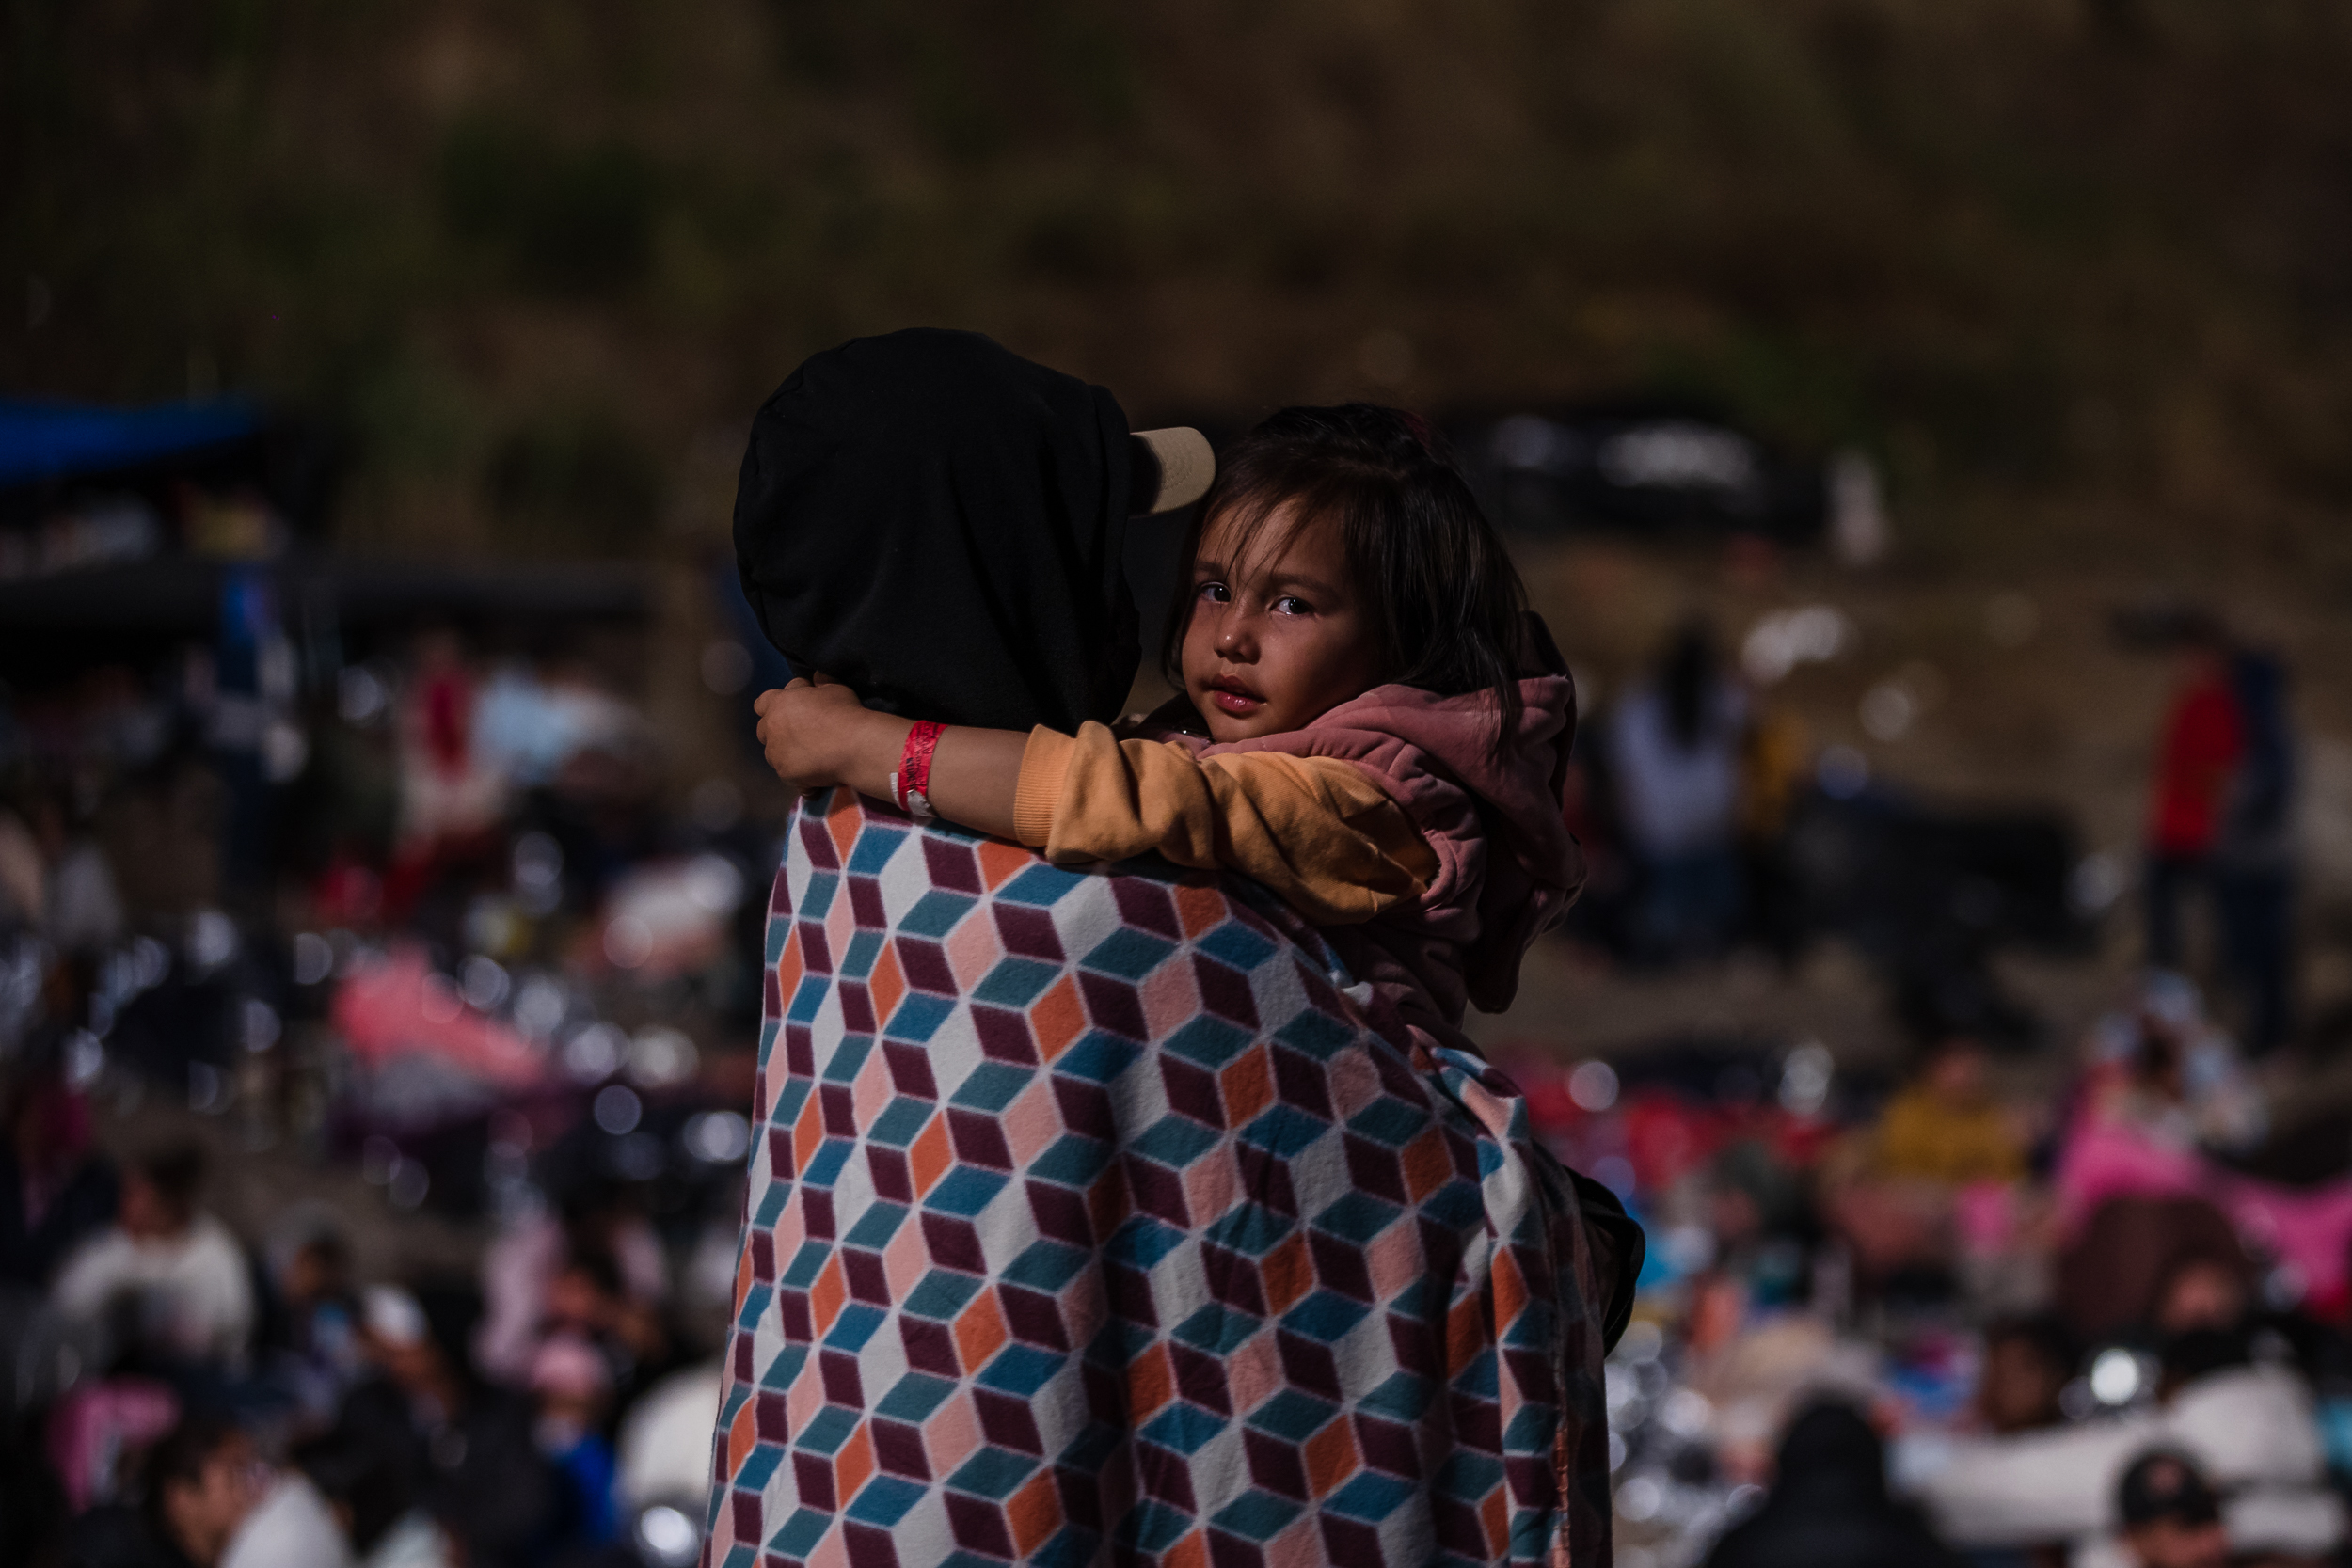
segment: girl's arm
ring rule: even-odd
[[[1115,862],[1152,852],[1180,866],[1235,871],[1262,884],[1318,926],[1358,924],[1426,891],[1441,868],[1435,853],[1407,815],[1367,770],[1342,758],[1265,752],[1201,757],[1177,742],[1118,738],[1112,729],[1089,721],[1073,736],[1043,729],[1032,733],[1025,749],[1015,803],[1015,839],[1058,864]]]
[[[1087,723],[1076,737],[1043,729],[1027,734],[964,727],[946,728],[934,752],[928,795],[938,816],[993,836],[1039,848],[1055,863],[1087,863],[1154,852],[1181,866],[1231,869],[1256,880],[1318,925],[1357,924],[1425,891],[1440,869],[1436,855],[1405,813],[1367,773],[1345,760],[1269,752],[1198,760],[1179,747],[1145,740],[1121,742],[1103,724]],[[768,760],[788,785],[807,791],[839,784],[885,801],[911,727],[910,721],[866,711],[847,687],[797,681],[757,698],[758,731]]]
[[[904,719],[866,709],[850,688],[822,680],[794,680],[785,688],[761,693],[753,705],[759,718],[757,735],[771,766],[788,785],[806,792],[840,784],[879,800],[891,800],[890,776],[898,768],[913,723]],[[976,831],[1009,840],[1014,835],[1014,804],[1027,734],[952,725],[943,732],[932,759],[929,797],[937,815]]]

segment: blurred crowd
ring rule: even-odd
[[[585,1188],[492,1242],[480,1281],[361,1284],[338,1219],[321,1205],[292,1204],[257,1255],[202,1205],[204,1157],[192,1144],[162,1148],[122,1166],[56,1143],[20,1109],[10,1174],[33,1196],[61,1158],[67,1185],[11,1241],[7,1273],[19,1402],[8,1485],[15,1560],[102,1565],[267,1565],[686,1562],[699,1543],[708,1439],[720,1382],[672,1313],[673,1272],[637,1196],[615,1183]]]
[[[2151,754],[2141,976],[2080,1039],[2067,1039],[2001,993],[1986,958],[2003,944],[2078,952],[2123,878],[2074,857],[2063,826],[1996,815],[1973,820],[1888,791],[1836,746],[1815,753],[1769,699],[1790,653],[1750,639],[1735,669],[1693,624],[1591,725],[1576,800],[1598,884],[1575,934],[1630,964],[1673,968],[1747,947],[1788,962],[1819,937],[1842,938],[1871,963],[1915,1043],[1893,1078],[1843,1067],[1820,1042],[1695,1037],[1603,1062],[1506,1057],[1562,1157],[1618,1190],[1651,1240],[1635,1323],[1610,1362],[1608,1400],[1621,1560],[1635,1567],[1963,1561],[1986,1568],[2343,1561],[2352,1470],[2352,1121],[2307,1114],[2281,1138],[2269,1109],[2307,1065],[2293,1054],[2295,748],[2278,663],[2198,617],[2167,629],[2178,679]],[[1829,625],[1777,628],[1800,657],[1836,642]],[[2213,939],[2201,964],[2182,911],[2201,901]]]
[[[104,670],[0,708],[0,1560],[103,1568],[482,1568],[692,1561],[699,1547],[741,1196],[762,959],[763,886],[777,851],[727,776],[665,804],[653,726],[580,647],[558,637],[502,651],[430,626],[362,660],[311,668],[296,650],[262,648],[262,723],[244,723],[196,646],[157,671]]]
[[[235,680],[215,647],[142,672],[105,668],[0,708],[0,1559],[87,1568],[685,1564],[696,1555],[740,1198],[774,828],[745,804],[757,759],[686,791],[663,787],[657,729],[583,638],[487,639],[427,625],[354,658],[263,628]],[[1841,636],[1830,611],[1803,610],[1758,627],[1731,659],[1694,624],[1586,725],[1570,807],[1596,867],[1570,940],[1636,968],[1708,964],[1743,946],[1790,963],[1820,938],[1847,941],[1874,967],[1917,1047],[1895,1081],[1854,1070],[1820,1041],[1669,1040],[1609,1062],[1504,1053],[1560,1154],[1625,1196],[1651,1237],[1637,1318],[1610,1363],[1608,1402],[1621,1560],[1635,1568],[1692,1564],[2328,1562],[2344,1556],[2352,1445],[2352,1129],[2274,1136],[2263,1085],[2293,1032],[2293,749],[2277,665],[2200,623],[2177,639],[2183,673],[2151,781],[2145,975],[2086,1037],[2062,1040],[2000,990],[1988,958],[2004,944],[2078,954],[2106,904],[2062,819],[1952,813],[1874,782],[1857,752],[1813,746],[1772,700],[1772,677]],[[755,656],[723,640],[702,662],[713,692],[740,700]],[[2187,977],[2200,926],[2215,931],[2212,995]]]
[[[1819,604],[1764,618],[1727,660],[1704,621],[1684,626],[1626,690],[1611,692],[1581,735],[1569,810],[1594,870],[1570,930],[1592,949],[1635,966],[1672,966],[1751,947],[1787,964],[1823,936],[1848,941],[1887,983],[1902,1025],[1920,1040],[1960,1032],[2020,1049],[2052,1044],[2028,1011],[2004,992],[1988,959],[2002,948],[2080,955],[2094,947],[2096,924],[2131,882],[2131,865],[2109,853],[2084,854],[2066,815],[2045,807],[1959,808],[1876,779],[1857,748],[1815,744],[1772,689],[1797,662],[1832,657],[1854,634],[1838,610]],[[2178,665],[2175,693],[2153,746],[2144,863],[2145,962],[2158,973],[2193,970],[2192,924],[2212,929],[2217,993],[2250,1053],[2265,1056],[2294,1035],[2296,951],[2295,843],[2297,771],[2285,672],[2273,655],[2237,642],[2216,619],[2183,613],[2157,634]],[[1870,688],[1860,704],[1860,722],[1878,738],[1898,739],[1940,696],[1946,677],[1921,663]]]
[[[1931,1046],[1905,1081],[1884,1087],[1838,1072],[1818,1044],[1772,1055],[1692,1047],[1620,1067],[1512,1061],[1562,1154],[1616,1185],[1646,1226],[1652,1246],[1635,1322],[1610,1363],[1608,1399],[1623,1561],[1632,1564],[1969,1560],[1982,1564],[2131,1562],[2122,1482],[2137,1460],[2162,1450],[2214,1497],[2229,1561],[2336,1562],[2346,1545],[2344,1489],[2352,1482],[2351,1174],[2296,1184],[2263,1175],[2264,1127],[2234,1053],[2183,982],[2166,977],[2098,1024],[2061,1093],[2003,1092],[2004,1065],[1979,1041],[1954,1037]]]

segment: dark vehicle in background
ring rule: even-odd
[[[1789,546],[1810,545],[1821,538],[1826,514],[1826,486],[1821,466],[1793,459],[1711,413],[1665,404],[1513,412],[1450,421],[1450,430],[1466,470],[1491,517],[1508,531],[1537,534],[1586,530],[1645,534],[1747,533]]]

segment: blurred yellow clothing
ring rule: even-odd
[[[1802,784],[1811,773],[1810,745],[1803,721],[1787,713],[1767,710],[1752,721],[1743,744],[1740,824],[1743,835],[1752,841],[1767,843],[1777,839],[1786,830]]]
[[[1882,1175],[1912,1178],[1959,1185],[1980,1180],[2007,1181],[2025,1174],[2023,1144],[2001,1107],[1991,1103],[1956,1107],[1925,1087],[1915,1087],[1898,1096],[1884,1111],[1877,1132],[1876,1165]]]

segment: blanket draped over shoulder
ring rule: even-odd
[[[1249,883],[1142,862],[1085,875],[945,824],[921,825],[842,789],[797,810],[771,902],[758,1103],[728,1377],[715,1450],[707,1568],[810,1563],[1393,1564],[1607,1561],[1608,1500],[1596,1268],[1558,1166],[1533,1142],[1517,1088],[1472,1054],[1419,1044],[1304,923]]]

